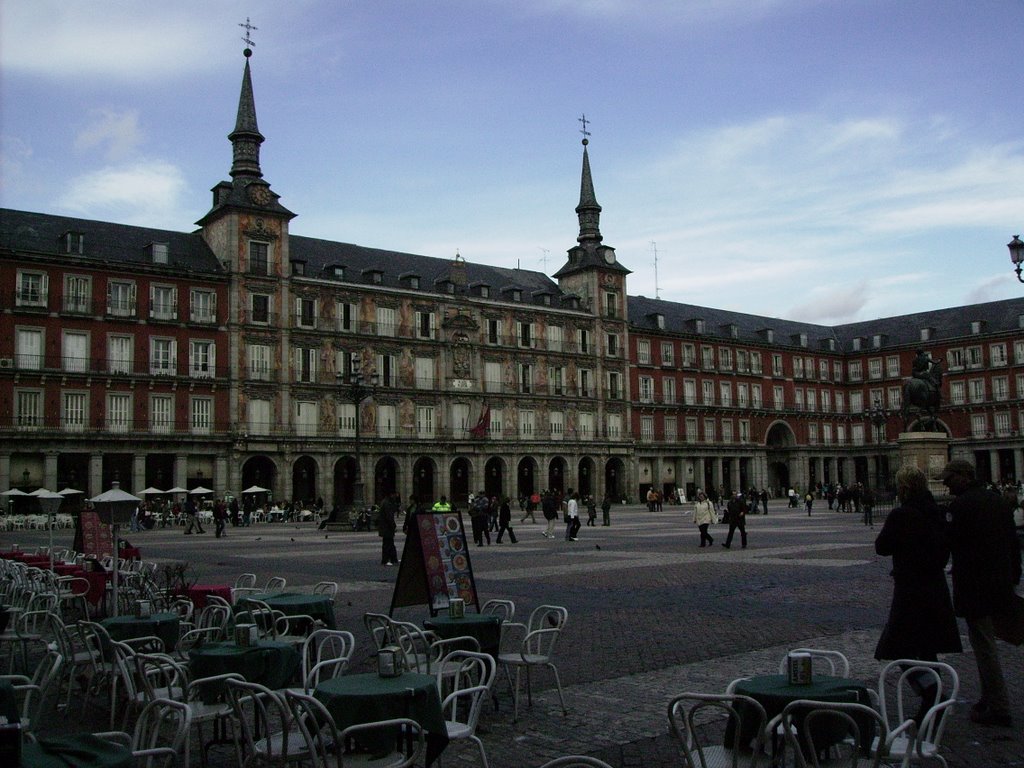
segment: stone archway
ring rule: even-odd
[[[517,473],[517,494],[519,498],[528,497],[541,489],[537,485],[536,477],[537,473],[536,461],[531,457],[525,457],[518,462]]]
[[[317,492],[319,475],[319,469],[314,459],[308,455],[304,455],[295,460],[292,467],[292,501],[299,502],[309,502],[311,506],[318,496]]]
[[[470,476],[471,466],[469,460],[465,457],[458,457],[452,462],[449,472],[450,502],[453,506],[458,504],[463,506],[467,504],[470,491]]]
[[[564,493],[568,490],[569,482],[567,475],[567,464],[564,458],[559,456],[554,458],[549,462],[548,471],[548,478],[547,485],[549,489]]]
[[[484,490],[488,497],[497,497],[502,500],[506,494],[504,481],[505,477],[505,468],[503,460],[498,457],[493,457],[487,461],[484,470],[484,481],[485,485]]]
[[[428,457],[419,457],[413,467],[412,495],[418,505],[428,508],[436,501],[435,484],[436,469],[434,461]]]
[[[378,461],[374,469],[374,481],[372,498],[367,500],[370,503],[378,503],[390,494],[397,492],[398,486],[398,463],[393,457],[385,456]]]
[[[272,459],[264,455],[256,455],[245,461],[242,467],[242,489],[257,486],[265,488],[269,491],[267,495],[270,499],[274,499],[277,476],[277,468]]]
[[[578,479],[578,490],[582,497],[587,496],[594,495],[595,491],[596,472],[594,460],[589,457],[584,457],[579,461],[577,473]]]

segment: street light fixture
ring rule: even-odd
[[[1019,235],[1014,235],[1012,241],[1006,245],[1010,252],[1010,258],[1015,267],[1015,270],[1018,281],[1024,283],[1024,277],[1022,277],[1022,262],[1024,262],[1024,241],[1021,240]]]
[[[361,356],[357,353],[353,353],[349,360],[349,372],[345,373],[339,372],[337,378],[343,389],[343,396],[346,400],[354,405],[355,415],[354,449],[355,457],[355,472],[352,485],[352,504],[355,510],[360,511],[364,505],[361,460],[361,427],[360,406],[363,400],[370,396],[378,383],[378,375],[374,370],[368,376],[364,374],[361,368]]]
[[[100,521],[112,525],[112,544],[114,552],[112,557],[113,569],[112,583],[113,587],[113,601],[112,612],[114,616],[118,616],[119,600],[119,525],[130,522],[132,513],[142,499],[120,489],[119,482],[113,481],[109,490],[91,499]]]
[[[883,406],[880,399],[875,399],[872,407],[867,410],[866,414],[875,428],[875,437],[876,443],[880,444],[887,441],[887,437],[885,430],[889,414]]]

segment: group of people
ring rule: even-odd
[[[1012,726],[1009,698],[999,658],[995,619],[1010,611],[1021,576],[1020,544],[1013,518],[1019,503],[1015,492],[1011,498],[986,487],[976,478],[974,465],[962,460],[949,461],[939,477],[954,498],[944,510],[935,502],[923,473],[914,466],[901,467],[896,476],[898,506],[890,512],[874,544],[877,554],[892,557],[893,595],[889,616],[875,651],[875,658],[935,661],[939,653],[957,653],[963,651],[955,616],[965,619],[979,674],[981,696],[969,712],[974,723],[1006,727]],[[922,709],[919,720],[935,700],[937,692],[921,682]],[[952,558],[952,599],[946,582],[946,563]]]
[[[746,528],[746,515],[752,510],[757,515],[757,506],[760,496],[754,491],[752,504],[748,503],[748,496],[737,491],[726,504],[725,512],[721,520],[729,526],[726,541],[721,544],[725,548],[730,549],[736,532],[740,531],[740,541],[742,548],[746,549],[748,542]],[[713,545],[714,539],[709,532],[710,526],[719,522],[719,515],[714,503],[703,490],[698,490],[693,515],[694,523],[700,531],[700,548]],[[765,514],[767,514],[767,499],[765,499]]]

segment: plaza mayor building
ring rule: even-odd
[[[0,217],[0,489],[76,488],[95,495],[118,481],[124,490],[204,486],[224,495],[258,484],[279,500],[376,501],[389,491],[428,502],[444,495],[461,504],[474,491],[517,497],[548,488],[636,502],[651,488],[691,498],[696,488],[804,488],[813,483],[857,482],[884,487],[897,469],[902,386],[918,348],[945,364],[938,427],[949,435],[951,455],[973,461],[984,479],[1024,478],[1024,298],[835,326],[816,325],[628,295],[628,268],[603,240],[586,139],[583,148],[576,242],[555,274],[384,250],[290,234],[291,213],[261,171],[259,130],[247,57],[231,144],[230,180],[215,184],[209,210],[188,233],[5,209]]]

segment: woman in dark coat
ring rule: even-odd
[[[932,661],[937,660],[937,654],[962,652],[962,647],[944,570],[950,551],[944,517],[927,487],[926,477],[915,466],[901,468],[896,476],[897,494],[900,505],[890,512],[875,543],[876,554],[892,557],[894,588],[889,617],[875,651],[875,659],[886,660],[905,658]]]

